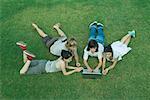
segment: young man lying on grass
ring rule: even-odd
[[[104,50],[103,64],[103,68],[105,68],[105,66],[106,60],[112,62],[112,65],[111,65],[102,72],[104,76],[105,75],[109,72],[108,71],[114,68],[118,61],[122,60],[122,57],[130,51],[131,49],[132,48],[128,47],[128,45],[132,37],[135,37],[135,32],[134,30],[132,31],[128,31],[128,34],[124,36],[121,40],[122,41],[118,41],[114,42],[111,44],[105,47]]]
[[[52,37],[48,36],[45,32],[34,23],[32,23],[32,25],[36,30],[42,38],[44,43],[48,48],[50,52],[54,55],[59,56],[61,56],[61,51],[63,50],[70,51],[75,59],[76,63],[76,66],[80,67],[78,66],[80,66],[79,59],[77,51],[77,43],[75,39],[73,38],[68,39],[64,32],[62,31],[60,27],[60,23],[55,24],[53,27],[58,33],[60,36],[61,37]]]
[[[79,72],[84,68],[80,67],[76,67],[68,66],[68,63],[72,60],[72,56],[71,52],[64,50],[61,51],[61,55],[58,59],[53,61],[47,60],[34,60],[32,59],[36,56],[25,49],[27,49],[27,48],[25,43],[21,41],[16,43],[22,50],[23,52],[23,62],[25,63],[21,70],[20,69],[20,74],[36,74],[49,73],[62,71],[63,75],[69,75],[76,72]],[[67,73],[66,69],[72,69],[72,71],[68,71]]]

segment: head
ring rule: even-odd
[[[67,62],[73,61],[72,60],[72,53],[68,51],[64,50],[62,50],[61,55],[62,59]]]
[[[91,51],[93,53],[98,51],[98,44],[96,40],[90,40],[88,44],[87,51]]]
[[[77,43],[75,39],[73,38],[69,38],[71,39],[67,40],[66,46],[69,50],[74,51],[76,49]]]
[[[104,54],[106,58],[110,58],[113,57],[113,53],[111,45],[109,44],[108,46],[104,47]]]

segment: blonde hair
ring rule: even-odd
[[[77,46],[77,42],[76,42],[75,38],[69,38],[71,39],[67,40],[67,43],[65,45],[67,48],[72,47],[76,47]]]

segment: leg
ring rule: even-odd
[[[22,41],[20,41],[16,43],[22,50],[23,52],[23,62],[26,63],[27,59],[27,57],[24,52],[27,48],[26,46],[28,45]]]
[[[26,61],[24,65],[20,71],[20,74],[25,74],[27,71],[31,63],[31,61],[33,58],[34,56],[35,58],[35,55],[26,50],[22,52],[25,53],[22,55],[26,55],[23,57],[27,57],[25,59]]]
[[[96,25],[92,25],[90,28],[90,31],[89,40],[94,39],[95,39],[96,35],[96,27],[97,29]]]
[[[128,45],[131,39],[131,36],[132,35],[128,34],[122,38],[121,41],[122,43]]]
[[[45,68],[47,61],[48,60],[32,60],[32,61],[29,68],[26,73],[27,74],[41,74],[46,72]]]
[[[46,37],[48,35],[46,34],[34,23],[32,23],[32,25],[37,31],[41,37]]]
[[[128,45],[131,39],[131,35],[130,37],[128,37],[124,43],[124,44]]]
[[[90,39],[95,39],[96,35],[97,23],[97,21],[92,22],[89,26],[90,32],[90,33],[88,41],[92,40]]]
[[[57,39],[58,38],[53,38],[44,33],[39,27],[38,29],[38,26],[36,24],[32,23],[32,25],[37,31],[42,38],[43,41],[46,46],[46,47],[50,48],[50,47]]]
[[[98,42],[104,45],[104,41],[105,37],[103,30],[103,28],[104,27],[100,26],[98,28],[98,34],[96,38],[97,42]]]
[[[26,63],[27,61],[27,54],[26,56],[25,51],[23,51],[23,62]]]
[[[66,36],[64,32],[60,29],[60,23],[58,23],[53,26],[53,27],[58,33],[61,37],[64,36]]]
[[[28,59],[20,71],[20,74],[25,74],[27,71],[30,65],[31,61],[29,60]]]
[[[123,43],[128,45],[130,41],[131,37],[135,37],[136,33],[135,34],[135,30],[131,30],[133,31],[128,31],[128,34],[121,39],[121,43],[122,41]]]
[[[125,35],[121,40],[122,43],[126,43],[124,42],[130,37],[132,36],[129,34]]]

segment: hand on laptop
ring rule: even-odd
[[[88,71],[91,72],[94,70],[90,68],[89,69],[88,67]]]
[[[83,68],[83,67],[78,67],[75,69],[78,73],[79,72],[84,69]]]
[[[97,68],[96,68],[92,71],[97,72],[100,70]]]

